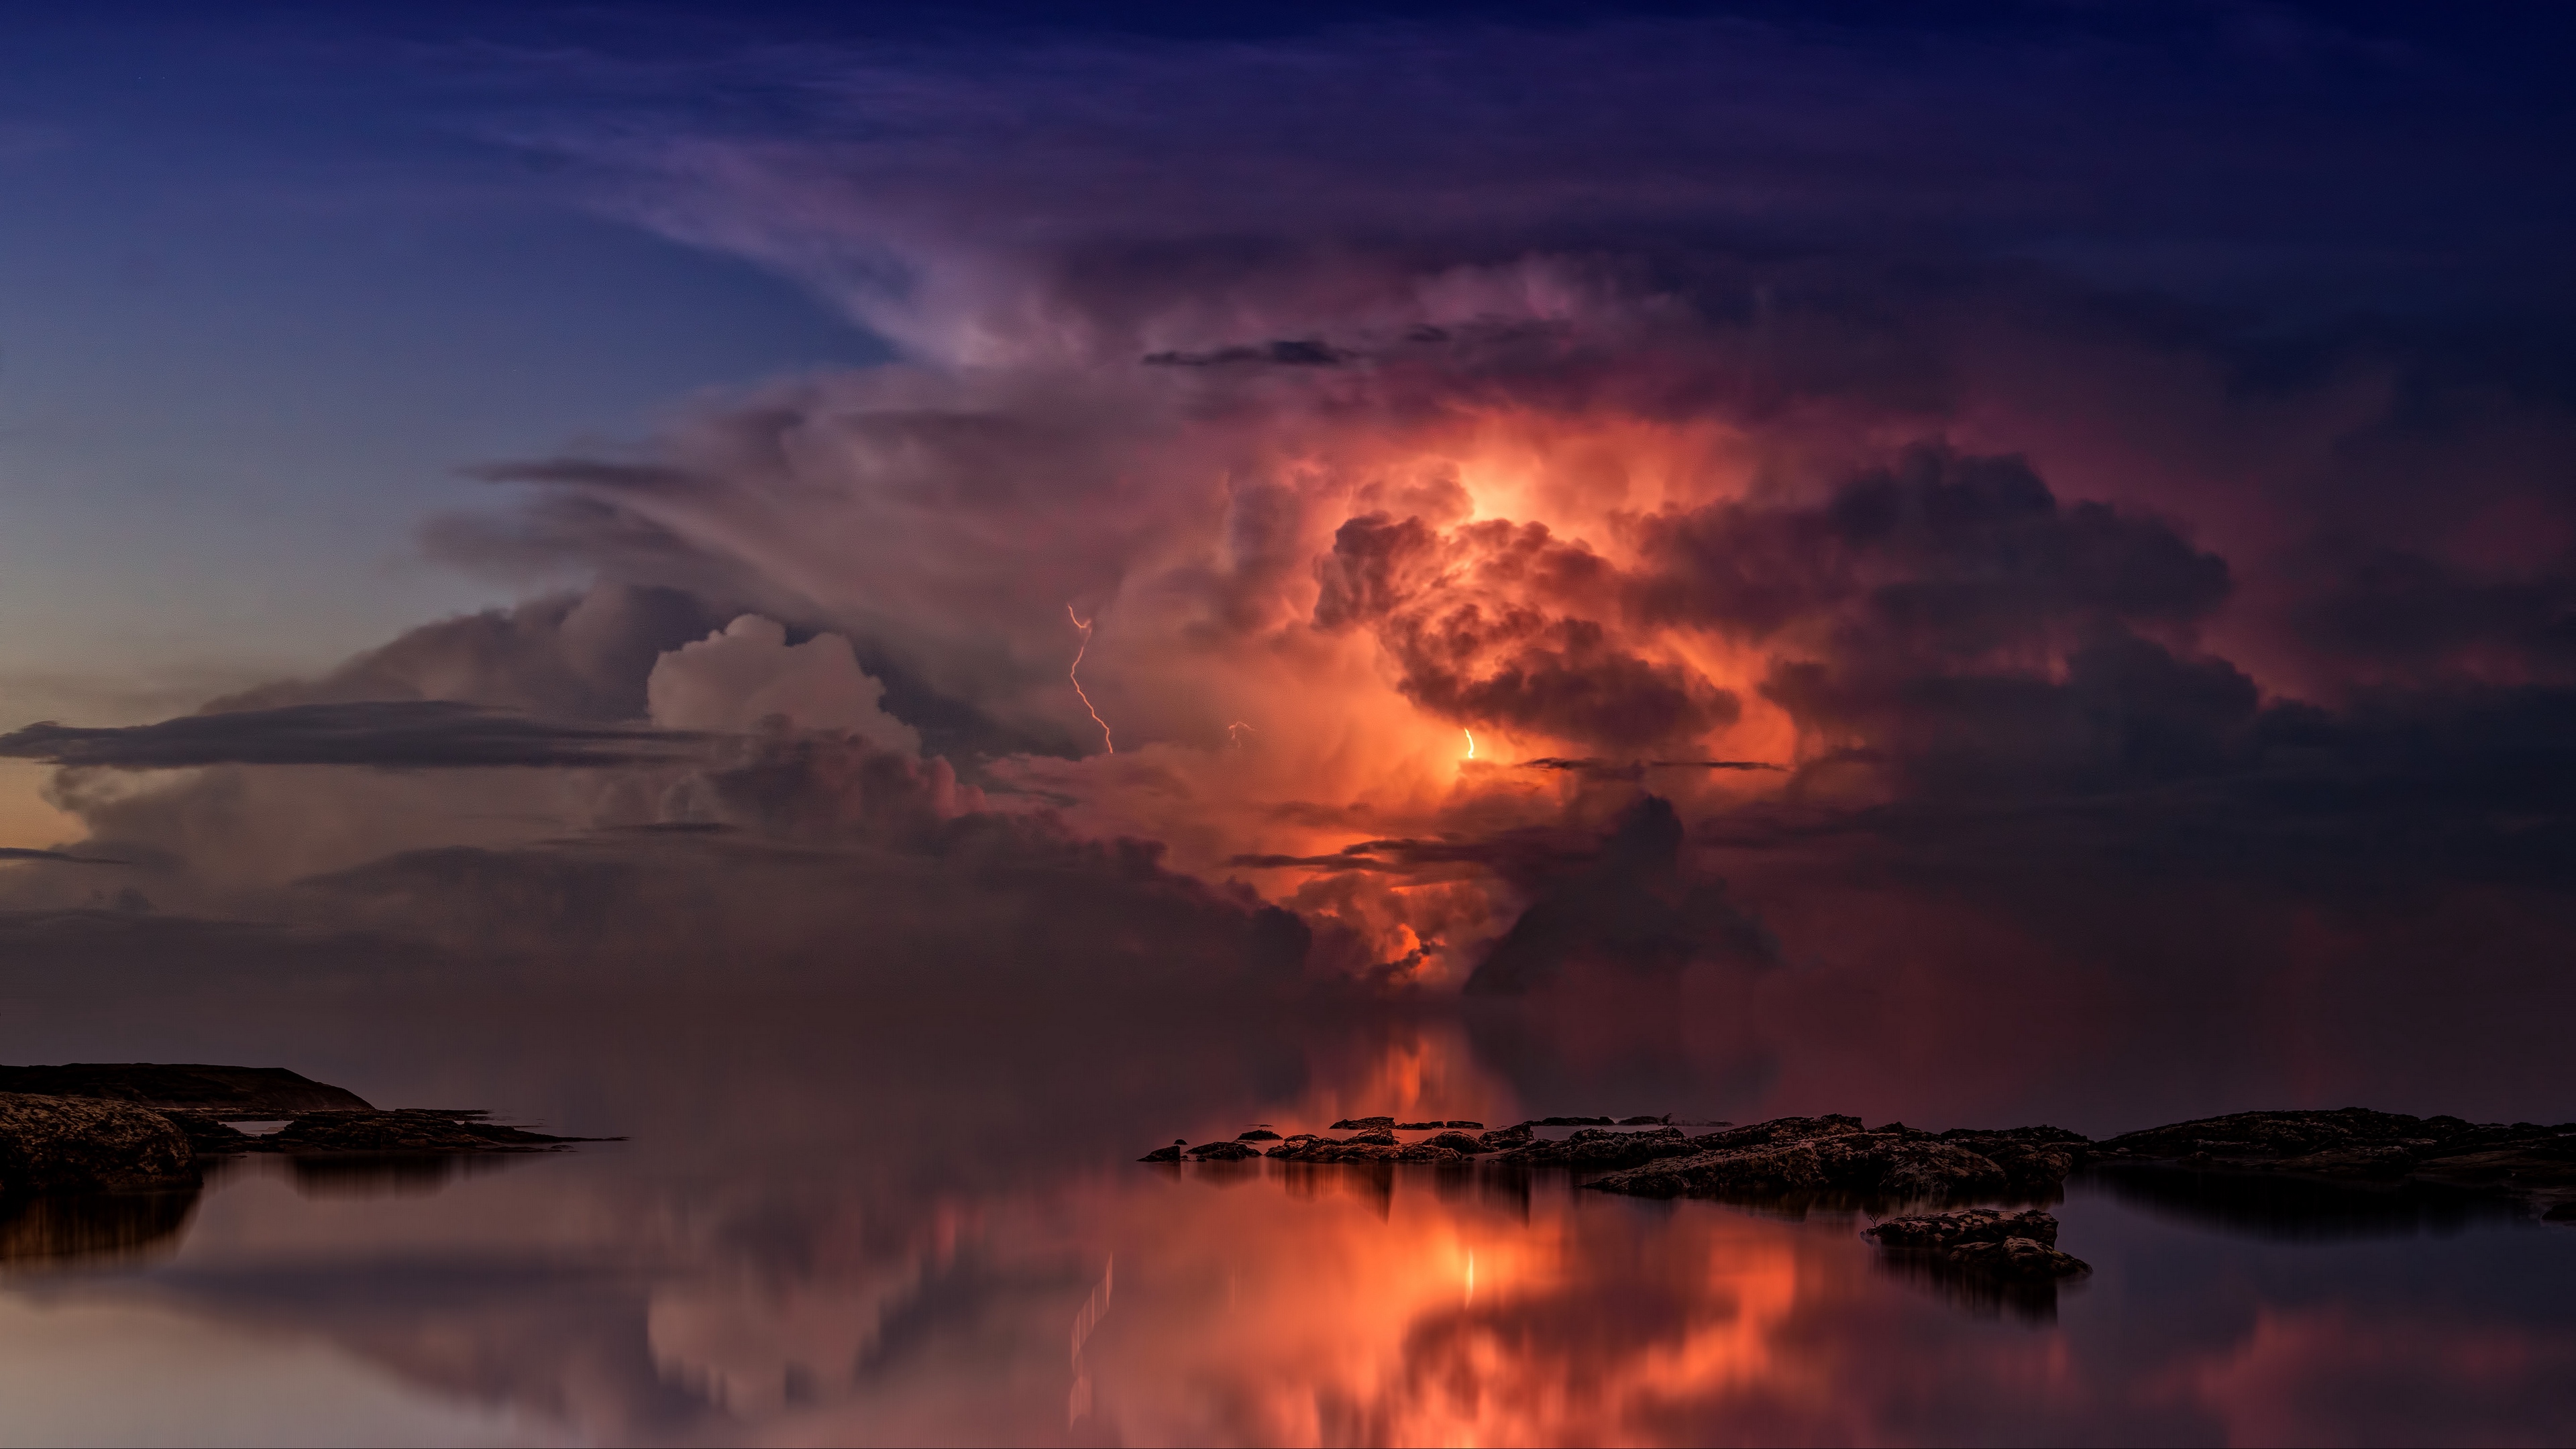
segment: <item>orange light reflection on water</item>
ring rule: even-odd
[[[1121,1245],[1118,1319],[1103,1323],[1088,1349],[1100,1436],[1135,1443],[1367,1443],[1441,1445],[1655,1441],[1660,1410],[1740,1390],[1823,1403],[1828,1375],[1800,1368],[1777,1340],[1802,1301],[1847,1290],[1849,1271],[1816,1261],[1814,1233],[1729,1212],[1664,1213],[1542,1189],[1524,1198],[1487,1178],[1260,1163],[1229,1169],[1183,1169],[1104,1193],[1089,1205]]]

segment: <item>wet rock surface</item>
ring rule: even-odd
[[[2477,1124],[2452,1116],[2418,1117],[2353,1108],[2324,1111],[2249,1112],[2195,1120],[2123,1134],[2094,1145],[2092,1156],[2104,1165],[2162,1164],[2210,1173],[2285,1175],[2369,1188],[2432,1187],[2518,1201],[2550,1222],[2576,1221],[2576,1124]]]
[[[1694,1151],[1680,1128],[1659,1127],[1645,1130],[1621,1131],[1602,1128],[1583,1128],[1560,1140],[1530,1138],[1504,1151],[1496,1160],[1518,1166],[1603,1170],[1626,1168]]]
[[[198,1182],[197,1155],[187,1136],[159,1112],[127,1102],[95,1098],[0,1093],[0,1195],[151,1191],[194,1186]]]
[[[1985,1208],[1891,1219],[1863,1232],[1889,1250],[1935,1254],[1954,1266],[2008,1278],[2035,1281],[2070,1277],[2090,1271],[2089,1265],[2056,1248],[2059,1222],[2050,1214],[2035,1209],[2012,1213]]]
[[[1804,1192],[1842,1193],[1865,1199],[1927,1199],[2040,1191],[2056,1186],[2079,1159],[2086,1139],[2061,1129],[2037,1128],[2000,1132],[1964,1131],[1936,1135],[1896,1124],[1870,1131],[1854,1116],[1786,1118],[1698,1136],[1676,1139],[1652,1161],[1612,1172],[1585,1185],[1598,1190],[1644,1196],[1768,1196]]]
[[[2089,1265],[2053,1247],[2028,1238],[2014,1237],[1996,1241],[1982,1241],[1963,1244],[1946,1252],[1947,1260],[1956,1267],[1996,1277],[2022,1281],[2047,1281],[2089,1273]]]
[[[1703,1196],[1761,1200],[1838,1200],[1858,1204],[1993,1198],[2027,1201],[2053,1193],[2079,1166],[2111,1172],[2156,1167],[2211,1181],[2229,1174],[2301,1180],[2516,1204],[2553,1222],[2576,1222],[2576,1124],[2475,1124],[2453,1116],[2423,1118],[2359,1109],[2249,1113],[2172,1124],[2096,1142],[2058,1127],[1956,1128],[1935,1133],[1892,1122],[1873,1129],[1847,1114],[1787,1118],[1693,1134],[1661,1117],[1544,1117],[1481,1132],[1457,1121],[1398,1123],[1392,1115],[1345,1118],[1334,1125],[1346,1138],[1250,1131],[1232,1143],[1164,1149],[1149,1161],[1238,1159],[1255,1154],[1254,1143],[1276,1141],[1260,1156],[1298,1162],[1484,1162],[1500,1168],[1553,1169],[1592,1175],[1584,1185],[1600,1191],[1652,1197]],[[2016,1249],[2019,1257],[1993,1271],[2038,1273],[2051,1261]],[[1576,1128],[1563,1137],[1540,1136],[1540,1128]],[[1397,1133],[1426,1131],[1429,1139],[1407,1143]]]
[[[2087,1275],[2090,1266],[2056,1247],[2059,1225],[2053,1214],[2034,1209],[2012,1212],[1987,1207],[1943,1213],[1891,1218],[1863,1231],[1882,1248],[1881,1268],[1967,1308],[1983,1312],[2005,1312],[2035,1322],[2055,1318],[2059,1284]]]

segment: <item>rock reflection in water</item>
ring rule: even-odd
[[[502,1156],[472,1156],[453,1154],[330,1154],[285,1158],[295,1190],[307,1197],[330,1198],[418,1197],[434,1194],[462,1178],[497,1172],[514,1159]]]
[[[2292,1242],[2459,1233],[2476,1224],[2519,1221],[2532,1216],[2521,1204],[2439,1184],[2415,1183],[2361,1184],[2235,1171],[2205,1171],[2163,1164],[2103,1164],[2087,1171],[2119,1199],[2154,1213],[2229,1232]]]
[[[148,1260],[173,1254],[202,1194],[196,1189],[152,1193],[51,1195],[0,1201],[0,1264],[10,1268],[83,1266]]]

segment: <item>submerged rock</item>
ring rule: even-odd
[[[1644,1125],[1670,1125],[1671,1114],[1667,1113],[1659,1116],[1647,1115],[1636,1116],[1620,1119],[1615,1125],[1625,1127]]]
[[[1340,1120],[1331,1124],[1331,1130],[1348,1130],[1393,1129],[1396,1120],[1391,1116],[1374,1116],[1362,1118]]]
[[[1441,1131],[1428,1139],[1423,1145],[1439,1147],[1464,1155],[1489,1153],[1495,1150],[1477,1137],[1463,1131]]]
[[[106,1099],[0,1093],[0,1194],[151,1191],[192,1186],[198,1182],[197,1155],[186,1136],[163,1114],[131,1103]]]
[[[1147,1163],[1176,1163],[1181,1160],[1182,1152],[1181,1146],[1176,1145],[1155,1149],[1137,1160]]]

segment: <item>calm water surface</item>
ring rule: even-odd
[[[219,1172],[201,1196],[57,1209],[10,1226],[0,1287],[0,1435],[11,1442],[1512,1443],[2556,1443],[2576,1438],[2576,1232],[2438,1204],[2338,1215],[2317,1205],[2218,1200],[2172,1181],[2077,1180],[2059,1206],[2064,1243],[2097,1271],[2055,1297],[1999,1302],[1893,1271],[1859,1235],[1859,1213],[1632,1202],[1481,1169],[1294,1169],[1275,1163],[1154,1169],[1131,1160],[1155,1143],[1378,1110],[1512,1120],[1529,1112],[1662,1110],[1670,1101],[1523,1102],[1454,1025],[1251,1022],[1199,1031],[1071,1006],[1024,1015],[810,1000],[597,1008],[353,1002],[252,1028],[103,1002],[22,1019],[20,1059],[128,1056],[288,1062],[394,1105],[485,1105],[566,1131],[628,1133],[630,1141],[446,1172],[317,1172],[259,1159]]]

